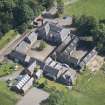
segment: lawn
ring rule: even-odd
[[[70,5],[66,5],[65,8],[64,15],[68,15],[73,16],[73,15],[78,16],[83,15],[83,14],[96,17],[98,19],[105,19],[105,12],[104,14],[105,8],[105,0],[79,0],[73,4]]]
[[[39,85],[44,83],[45,84],[44,89],[44,90],[49,91],[51,92],[55,90],[56,91],[60,91],[67,92],[67,90],[66,86],[61,84],[54,81],[49,80],[44,77],[42,77],[42,78],[38,80],[38,83]]]
[[[2,48],[10,42],[17,34],[14,30],[11,30],[3,36],[0,40],[0,50]]]
[[[105,74],[101,71],[99,71],[95,74],[93,74],[88,72],[84,72],[84,74],[80,75],[78,78],[77,84],[78,85],[74,86],[74,88],[71,93],[73,98],[74,99],[76,100],[75,103],[71,104],[74,105],[105,105]]]
[[[0,105],[15,105],[17,101],[17,99],[18,99],[16,94],[12,92],[7,88],[6,83],[0,81]]]
[[[0,77],[10,74],[14,71],[15,67],[15,65],[11,63],[4,63],[0,64]]]

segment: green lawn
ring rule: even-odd
[[[70,5],[65,6],[64,16],[65,15],[70,15],[70,16],[74,15],[79,16],[84,14],[87,15],[96,17],[98,19],[105,19],[105,12],[104,14],[105,8],[105,0],[79,0],[75,3]]]
[[[14,71],[15,67],[15,65],[10,63],[4,63],[0,64],[0,77],[10,74]]]
[[[40,84],[44,83],[45,85],[44,89],[48,91],[52,91],[51,92],[54,90],[59,91],[67,92],[67,90],[66,86],[61,84],[54,81],[49,80],[44,77],[42,77],[42,78],[38,80],[38,84]]]
[[[70,102],[69,103],[69,104],[67,104],[68,105],[71,104],[69,105],[105,105],[105,73],[102,72],[104,71],[100,71],[102,70],[95,72],[97,73],[93,73],[89,70],[85,71],[81,74],[78,75],[77,81],[75,87],[74,85],[72,90],[67,90],[65,86],[52,81],[47,80],[45,84],[44,90],[45,88],[46,90],[46,87],[53,90],[54,93],[54,90],[58,90],[62,92],[64,92],[64,97],[66,97],[68,98],[64,100],[69,102],[66,103]],[[46,80],[46,79],[45,78],[41,78],[38,82],[40,83],[38,84],[44,83]],[[59,104],[61,105],[67,105],[66,104]],[[48,91],[51,92],[53,91]],[[63,98],[62,96],[61,98]]]
[[[9,42],[18,34],[13,30],[11,30],[3,36],[0,40],[0,49],[4,47],[4,46],[8,44],[8,42]]]
[[[6,83],[0,81],[0,105],[15,105],[17,101],[18,98],[17,98],[16,94],[12,92],[7,88]]]
[[[71,104],[74,105],[105,105],[105,73],[104,75],[101,71],[99,72],[95,73],[97,74],[92,74],[88,72],[84,72],[84,74],[80,75],[78,79],[77,84],[78,85],[74,86],[74,88],[71,93],[73,98],[74,99],[76,100],[75,103]]]

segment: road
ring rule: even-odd
[[[35,88],[30,89],[30,91],[28,91],[28,93],[23,97],[22,98],[16,105],[40,105],[41,101],[42,101],[48,98],[49,96],[50,95],[46,92],[42,90],[38,89],[34,87]]]
[[[16,35],[18,36],[13,39],[15,40],[12,40],[9,44],[8,42],[8,46],[7,44],[4,48],[0,50],[0,62],[2,62],[5,56],[6,55],[10,53],[13,49],[15,49],[16,46],[27,36],[28,36],[31,31],[30,32],[26,32],[22,35]]]

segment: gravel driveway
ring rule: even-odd
[[[40,105],[40,102],[48,98],[49,94],[46,92],[42,90],[38,89],[34,87],[35,88],[30,89],[28,93],[23,97],[22,98],[16,105]]]

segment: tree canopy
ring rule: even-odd
[[[91,36],[92,34],[91,35],[91,31],[95,26],[96,28],[97,23],[96,19],[94,17],[90,16],[83,15],[79,17],[75,17],[74,22],[75,27],[77,27],[78,33],[80,36]]]
[[[37,0],[0,0],[0,17],[3,17],[1,18],[0,19],[0,33],[4,33],[3,34],[9,31],[9,30],[15,28],[13,29],[21,30],[21,32],[24,32],[22,31],[24,28],[24,31],[28,26],[28,24],[34,17],[35,16],[39,15],[43,9],[43,8],[40,4],[39,6],[39,1]],[[27,27],[26,26],[27,23]]]
[[[96,42],[97,49],[101,54],[105,54],[105,24],[101,23],[102,24],[97,25],[97,27],[95,27],[92,31],[95,44]]]
[[[76,104],[75,105],[78,105],[76,103],[76,99],[75,101],[74,97],[72,97],[72,95],[68,92],[69,93],[59,92],[55,92],[51,93],[51,94],[48,99],[42,102],[41,105],[72,105],[72,104],[73,102],[74,104],[73,105]]]

